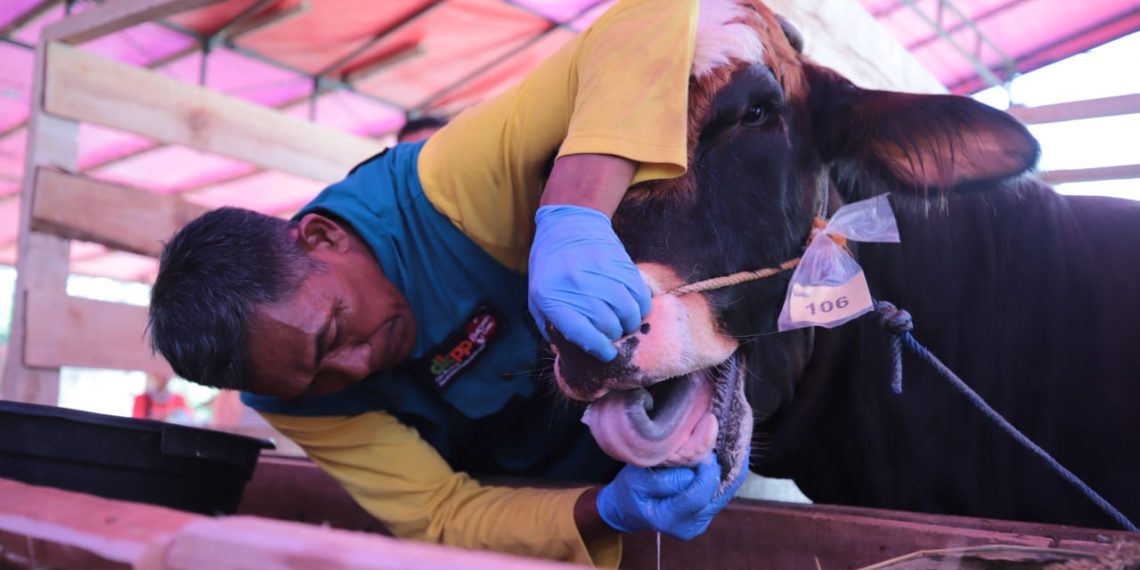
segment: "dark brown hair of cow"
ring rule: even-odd
[[[847,195],[852,200],[890,190],[907,190],[922,194],[939,194],[951,189],[958,191],[985,186],[1027,172],[1036,162],[1040,151],[1036,142],[1023,125],[1005,113],[964,97],[863,90],[828,68],[809,64],[804,67],[811,87],[808,102],[816,144],[824,161],[833,164],[843,186],[862,188],[858,195]],[[860,180],[854,186],[852,178],[857,171]]]

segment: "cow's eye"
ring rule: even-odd
[[[769,115],[769,110],[767,106],[763,105],[751,105],[745,112],[741,120],[741,124],[745,126],[757,126],[762,125],[768,121]]]

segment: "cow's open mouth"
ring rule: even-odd
[[[710,451],[716,449],[722,469],[722,477],[731,482],[749,449],[751,434],[751,411],[744,398],[742,376],[744,371],[735,355],[719,365],[663,380],[646,387],[611,391],[591,404],[584,418],[597,442],[607,454],[622,461],[645,467],[661,465],[694,465]]]

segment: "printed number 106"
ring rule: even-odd
[[[818,306],[814,302],[806,305],[806,308],[814,315],[818,313],[830,313],[836,309],[845,309],[849,304],[849,299],[845,296],[841,296],[833,302],[829,300],[822,301]]]

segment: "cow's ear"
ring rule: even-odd
[[[809,83],[809,107],[812,113],[813,133],[826,161],[851,161],[861,170],[867,169],[908,186],[925,189],[945,189],[972,183],[1005,178],[1021,174],[1034,167],[1040,153],[1038,143],[1020,122],[1003,112],[968,98],[959,96],[915,94],[860,89],[830,69],[808,64],[805,69]]]

